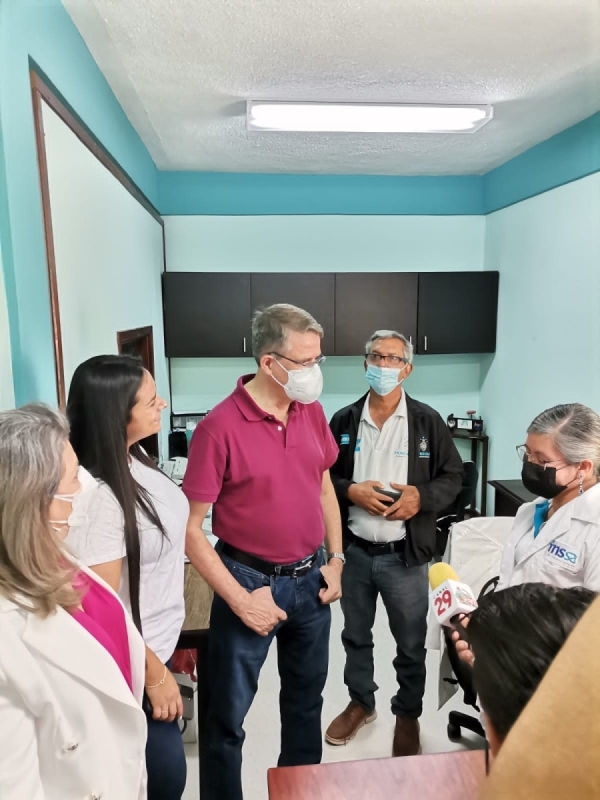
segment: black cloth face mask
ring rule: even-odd
[[[552,467],[544,467],[527,460],[523,462],[521,477],[524,487],[535,495],[550,499],[554,498],[567,488],[567,485],[558,485],[556,482],[556,468]]]

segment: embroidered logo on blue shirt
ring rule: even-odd
[[[348,445],[350,442],[350,437],[348,433],[344,434],[342,434],[340,438],[340,445]]]

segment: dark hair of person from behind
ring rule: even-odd
[[[471,616],[467,630],[468,639],[474,655],[473,680],[481,705],[500,739],[504,739],[538,687],[548,669],[576,625],[596,597],[595,593],[581,587],[563,589],[540,583],[530,583],[512,587],[486,595]]]
[[[137,627],[141,631],[139,596],[140,588],[140,541],[136,512],[137,508],[166,536],[164,529],[149,493],[135,481],[131,474],[127,454],[127,427],[144,375],[144,369],[140,360],[128,355],[104,355],[91,358],[78,366],[71,381],[67,406],[67,415],[70,425],[70,440],[79,461],[94,477],[104,482],[111,489],[123,511],[125,540],[132,616]],[[137,442],[129,448],[129,455],[148,467],[158,468]]]

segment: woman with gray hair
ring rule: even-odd
[[[144,644],[117,596],[102,580],[72,557],[63,544],[72,520],[85,513],[85,503],[97,484],[79,465],[69,441],[68,423],[63,415],[41,405],[33,405],[0,414],[0,797],[4,800],[73,800],[104,797],[143,800],[146,796],[145,750],[146,722],[141,706],[144,678]]]
[[[539,498],[523,505],[518,510],[503,552],[498,590],[524,583],[545,583],[559,588],[582,587],[600,593],[600,450],[600,416],[593,410],[581,404],[574,403],[555,406],[539,414],[528,427],[526,443],[517,447],[517,454],[523,463],[522,480],[525,487]],[[467,644],[454,632],[453,637],[461,659],[472,664],[472,654]]]
[[[580,403],[555,406],[539,414],[528,427],[526,443],[517,447],[517,454],[523,463],[522,480],[525,487],[540,498],[520,507],[503,553],[499,588],[525,583],[540,582],[563,588],[582,586],[600,593],[600,486],[597,481],[600,470],[600,415]]]

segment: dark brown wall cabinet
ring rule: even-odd
[[[498,272],[392,273],[167,273],[163,277],[163,289],[166,355],[170,357],[219,357],[251,355],[250,325],[253,311],[273,303],[286,302],[306,309],[324,326],[323,352],[327,355],[363,355],[366,340],[377,329],[396,329],[410,337],[418,354],[486,353],[495,352],[498,291]]]

